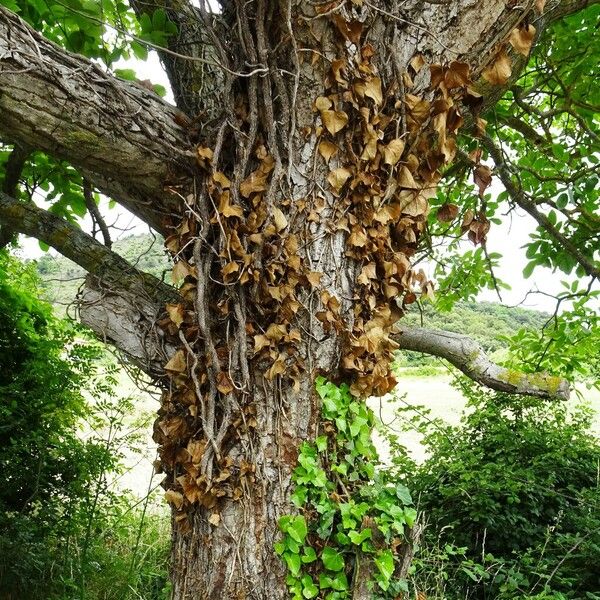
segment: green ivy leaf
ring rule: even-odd
[[[285,531],[296,541],[301,544],[303,543],[306,537],[307,533],[307,525],[304,516],[299,515],[291,519]]]
[[[408,505],[412,504],[413,502],[410,492],[405,485],[399,483],[396,486],[396,496],[403,504]]]
[[[322,552],[321,557],[322,562],[326,569],[330,570],[335,572],[340,571],[344,568],[345,563],[342,555],[333,548],[329,547],[325,547]]]
[[[413,527],[417,517],[417,511],[413,508],[408,507],[404,509],[404,516],[408,527]]]
[[[304,549],[304,553],[301,557],[302,562],[306,564],[306,563],[310,563],[315,561],[316,559],[317,561],[317,556],[315,550],[310,546],[306,546]]]
[[[389,582],[394,572],[394,561],[392,553],[390,550],[383,550],[375,559],[375,563],[381,575],[386,582]]]
[[[308,599],[313,598],[317,596],[319,592],[319,590],[316,586],[311,576],[306,574],[301,578],[302,586],[302,595]]]
[[[366,528],[359,532],[355,531],[351,531],[347,534],[352,543],[356,545],[361,545],[363,541],[368,540],[366,539],[371,539],[372,535],[372,531],[370,528]]]
[[[293,576],[299,575],[301,566],[301,559],[300,555],[286,552],[283,557],[287,565],[290,572]]]
[[[327,448],[327,436],[320,436],[316,438],[315,442],[318,450],[321,452],[325,451]]]

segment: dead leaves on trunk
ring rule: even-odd
[[[281,192],[282,163],[276,149],[270,148],[264,122],[260,122],[255,145],[245,154],[245,172],[236,172],[237,164],[219,160],[218,150],[204,143],[195,150],[201,190],[185,195],[186,217],[175,225],[165,244],[176,260],[171,279],[181,286],[182,303],[168,305],[160,327],[178,349],[165,366],[170,382],[155,429],[155,440],[161,444],[161,467],[169,474],[167,498],[176,510],[176,519],[183,527],[189,507],[200,504],[211,511],[210,526],[220,525],[218,498],[239,499],[254,478],[254,465],[239,456],[233,459],[221,448],[251,437],[257,424],[256,408],[240,376],[239,355],[247,353],[249,367],[269,381],[298,389],[307,369],[302,352],[314,332],[336,337],[342,345],[341,368],[355,396],[385,395],[396,384],[389,367],[396,347],[393,340],[394,326],[408,305],[434,296],[433,285],[422,271],[411,268],[411,259],[426,228],[431,204],[444,168],[453,161],[457,151],[456,136],[463,125],[466,107],[473,111],[476,126],[482,133],[486,123],[477,115],[483,99],[474,89],[469,65],[459,61],[428,66],[423,55],[415,55],[400,79],[385,80],[377,65],[377,50],[364,39],[363,24],[326,11],[323,17],[334,27],[339,39],[338,54],[329,61],[321,94],[313,99],[314,123],[300,132],[312,147],[312,160],[324,174],[306,197],[296,198]],[[330,275],[310,268],[307,248],[313,241],[309,232],[318,230],[345,242],[344,259],[354,268],[353,297],[343,298],[332,288]],[[530,50],[536,30],[529,24],[514,30],[482,74],[489,83],[504,85],[511,75],[509,47],[525,56]],[[483,243],[490,226],[484,213],[466,211],[460,229],[475,243]],[[476,158],[473,173],[481,198],[491,182],[491,171]],[[448,224],[459,216],[459,206],[447,203],[437,210],[437,219]],[[413,78],[428,68],[431,82],[426,90],[414,87]],[[242,96],[236,118],[246,128],[249,109]],[[205,267],[193,249],[200,239],[210,260]],[[302,327],[313,316],[322,329]],[[208,427],[211,410],[214,427]],[[215,442],[218,429],[224,434]]]

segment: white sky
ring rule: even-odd
[[[519,304],[524,307],[553,312],[555,304],[551,298],[538,294],[531,294],[525,299],[528,292],[538,290],[551,294],[556,294],[562,290],[561,281],[567,279],[563,273],[558,272],[554,273],[548,269],[537,267],[530,278],[525,280],[521,274],[528,261],[525,257],[525,252],[522,246],[527,242],[529,235],[536,227],[532,218],[522,211],[515,210],[512,217],[508,217],[502,225],[492,225],[489,233],[487,246],[489,252],[497,252],[503,255],[499,268],[495,270],[496,276],[510,285],[512,290],[501,290],[503,303],[509,306]],[[135,70],[140,80],[148,79],[165,87],[168,91],[167,100],[173,102],[168,80],[155,52],[151,52],[147,61],[122,61],[114,66],[118,68],[131,68]],[[114,238],[148,232],[148,227],[119,206],[111,211],[103,210],[109,223],[114,223],[124,230],[118,235],[115,231]],[[22,238],[20,255],[27,258],[36,258],[43,254],[37,240]],[[495,302],[499,301],[497,294],[492,290],[484,290],[477,299]],[[89,231],[91,227],[89,219],[86,224]]]

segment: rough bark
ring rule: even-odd
[[[184,130],[176,122],[176,110],[140,85],[120,80],[107,74],[96,64],[82,57],[66,52],[34,31],[17,16],[0,6],[0,136],[4,142],[22,143],[72,163],[101,191],[119,202],[158,231],[166,234],[172,215],[181,213],[180,200],[176,194],[165,193],[166,185],[176,185],[182,174],[189,176],[191,145]]]
[[[472,380],[498,391],[544,398],[552,398],[569,399],[569,385],[566,380],[544,373],[525,373],[497,365],[490,360],[477,342],[467,336],[445,331],[401,327],[399,335],[395,338],[402,349],[420,352],[445,359],[459,369]]]
[[[30,150],[20,145],[15,145],[5,165],[4,181],[2,187],[2,191],[9,196],[17,196],[19,189],[19,180],[30,153]],[[8,223],[0,223],[0,250],[13,241],[15,232],[11,229]]]
[[[166,292],[163,302],[156,302],[156,289],[148,288],[143,284],[144,289],[140,294],[130,288],[109,286],[99,279],[88,276],[77,303],[80,321],[87,326],[103,341],[119,349],[126,358],[148,375],[157,379],[164,378],[164,366],[175,351],[174,347],[166,341],[158,323],[167,301],[174,300],[172,293]],[[149,291],[155,292],[150,297]]]
[[[299,441],[318,433],[318,412],[311,383],[319,371],[335,378],[345,363],[345,336],[354,336],[364,317],[355,305],[362,292],[356,282],[364,262],[347,249],[347,233],[335,227],[337,198],[327,180],[330,170],[345,167],[351,159],[340,142],[337,156],[327,165],[317,157],[313,101],[328,94],[329,61],[310,60],[311,51],[295,64],[288,53],[273,53],[283,26],[290,27],[298,48],[313,49],[331,60],[339,58],[338,32],[329,18],[318,18],[305,3],[291,2],[289,16],[269,2],[258,2],[257,7],[237,5],[239,26],[243,40],[228,40],[229,47],[239,47],[248,65],[269,66],[269,73],[244,79],[228,89],[249,114],[248,137],[261,137],[275,161],[264,195],[255,200],[268,202],[271,215],[275,207],[284,212],[283,230],[306,241],[296,252],[304,263],[322,274],[318,297],[308,291],[297,298],[309,310],[296,313],[293,323],[303,334],[293,350],[307,368],[299,375],[299,391],[293,390],[293,381],[283,376],[268,377],[274,363],[254,358],[248,378],[235,368],[241,388],[252,390],[252,402],[246,394],[222,394],[221,428],[226,421],[228,409],[236,404],[255,407],[257,436],[242,425],[227,455],[238,465],[240,456],[252,463],[255,473],[243,476],[228,468],[224,469],[241,499],[232,501],[229,489],[216,505],[204,495],[200,505],[185,517],[186,491],[195,492],[186,477],[195,467],[182,465],[174,474],[182,473],[182,499],[174,494],[175,522],[186,522],[189,531],[174,529],[173,562],[174,596],[179,599],[238,598],[282,599],[287,597],[281,564],[272,552],[278,518],[289,511],[290,478]],[[498,45],[522,19],[533,3],[514,11],[503,2],[473,2],[463,1],[441,7],[408,2],[398,10],[391,4],[365,3],[347,19],[358,18],[367,23],[378,72],[386,87],[408,70],[411,58],[419,52],[429,64],[465,61],[476,76],[492,60]],[[245,198],[233,194],[253,170],[253,142],[232,135],[235,142],[218,142],[212,164],[229,164],[231,147],[246,148],[233,161],[231,203],[244,205]],[[338,300],[342,335],[313,316],[323,309],[323,293]],[[248,308],[253,296],[251,285],[246,296],[246,322],[258,325],[263,335],[269,325],[282,322],[281,314],[265,312],[257,322],[256,305]],[[292,209],[306,199],[314,202],[317,192],[324,200],[312,225]],[[164,443],[163,462],[168,465],[170,454],[164,432],[172,423],[166,413],[159,425],[158,439]],[[425,70],[414,79],[413,95],[428,95],[429,78]],[[295,81],[278,82],[278,71],[295,72]],[[269,278],[271,262],[264,256],[262,278]],[[355,51],[348,40],[346,59],[351,63]],[[212,241],[217,252],[226,252],[227,245]],[[236,317],[229,323],[232,330],[241,323]],[[270,22],[264,15],[279,15]],[[378,381],[386,379],[385,373],[376,376]],[[221,295],[221,289],[206,292]],[[233,306],[239,300],[230,294]]]
[[[176,301],[179,297],[175,289],[163,283],[152,275],[139,271],[119,255],[87,234],[75,225],[33,204],[19,201],[0,191],[0,219],[14,230],[36,238],[56,249],[62,254],[82,267],[90,274],[103,281],[106,286],[128,290],[135,295],[146,296],[156,302]]]
[[[203,123],[220,116],[222,109],[219,99],[223,84],[223,70],[219,65],[220,60],[228,63],[227,57],[216,56],[210,27],[206,27],[207,23],[214,24],[218,23],[223,32],[227,31],[224,14],[210,14],[200,6],[195,6],[187,0],[180,0],[176,2],[169,0],[131,0],[130,4],[138,17],[145,13],[151,15],[156,9],[164,10],[167,18],[177,26],[177,34],[170,37],[167,42],[168,48],[156,49],[167,74],[177,106],[193,121],[193,128],[200,129]]]

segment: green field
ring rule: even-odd
[[[447,369],[441,368],[439,374],[425,376],[408,374],[400,377],[397,389],[398,404],[389,400],[394,398],[386,397],[379,399],[370,399],[368,403],[371,408],[384,424],[388,424],[394,430],[394,413],[396,406],[407,404],[414,406],[422,406],[430,410],[432,418],[439,418],[452,425],[457,425],[460,421],[461,414],[465,407],[465,398],[456,388],[451,385],[452,376]],[[588,389],[584,386],[579,386],[571,396],[570,405],[575,405],[582,400],[590,403],[595,412],[594,431],[600,438],[600,390],[594,388]],[[422,436],[416,431],[401,432],[401,440],[411,453],[414,459],[421,463],[426,457],[425,451],[420,442]],[[377,446],[384,461],[390,456],[385,443],[379,434],[375,434]],[[411,369],[404,369],[410,373]]]

